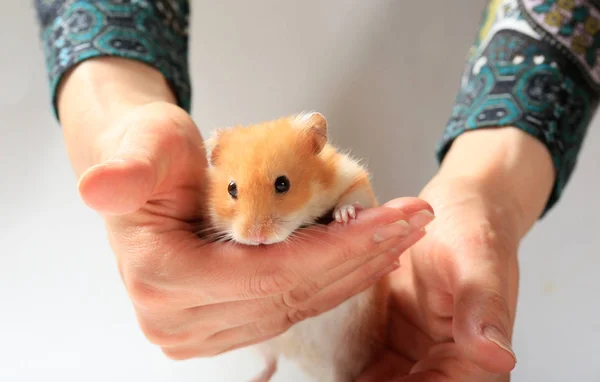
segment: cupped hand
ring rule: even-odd
[[[510,347],[517,299],[518,279],[517,252],[520,236],[516,206],[498,188],[475,179],[455,177],[440,177],[431,181],[420,196],[432,204],[437,218],[427,229],[427,235],[400,258],[401,267],[389,275],[392,289],[389,341],[387,351],[363,373],[359,381],[446,382],[484,382],[507,381],[517,361]]]
[[[286,330],[295,323],[328,310],[376,282],[378,278],[397,268],[398,256],[425,235],[418,224],[406,235],[395,222],[402,220],[410,222],[413,215],[432,208],[425,202],[415,198],[396,199],[378,208],[363,210],[357,219],[344,226],[335,223],[310,229],[296,242],[257,248],[225,243],[208,243],[196,234],[198,218],[202,220],[204,175],[207,164],[201,135],[187,113],[171,103],[155,102],[130,109],[87,148],[98,152],[91,156],[99,158],[99,162],[82,172],[79,183],[80,194],[87,205],[99,212],[105,219],[111,245],[115,253],[122,278],[134,306],[140,326],[148,340],[161,347],[165,354],[174,359],[210,356],[266,340]]]

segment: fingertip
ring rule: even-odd
[[[482,331],[484,336],[505,352],[509,354],[511,358],[513,363],[516,364],[517,362],[516,354],[515,354],[509,341],[507,336],[503,334],[500,330],[493,326],[487,326]]]
[[[469,360],[482,369],[491,373],[500,374],[508,373],[516,367],[517,360],[508,336],[505,331],[497,328],[502,327],[500,318],[502,314],[498,312],[494,314],[490,312],[483,313],[479,312],[472,308],[470,309],[466,308],[462,313],[455,315],[453,328],[455,341],[460,350]]]
[[[517,362],[516,357],[513,352],[497,341],[493,341],[485,336],[482,331],[479,335],[468,342],[457,341],[457,344],[474,364],[482,369],[495,374],[503,374],[511,372],[515,367]]]
[[[403,197],[399,198],[393,199],[381,205],[388,208],[398,209],[405,213],[406,215],[410,215],[419,211],[426,210],[434,214],[434,210],[432,206],[426,201],[417,197]]]
[[[121,215],[134,212],[143,206],[151,196],[156,183],[156,177],[150,165],[141,161],[129,160],[113,160],[89,168],[80,178],[78,186],[79,192],[85,204],[99,213],[107,215]]]
[[[415,197],[404,197],[391,200],[386,203],[373,208],[368,208],[360,211],[350,225],[359,226],[374,226],[381,227],[400,220],[406,220],[408,223],[410,219],[414,218],[416,214],[426,212],[430,221],[434,218],[433,209],[430,204],[423,200]],[[417,227],[413,225],[413,228],[422,228],[422,226]]]

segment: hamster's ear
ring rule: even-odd
[[[222,130],[216,130],[213,135],[208,138],[204,140],[204,146],[206,153],[208,164],[211,166],[215,166],[218,161],[219,151],[219,139],[222,134]]]
[[[314,150],[316,154],[320,153],[327,142],[327,122],[325,118],[321,113],[315,112],[304,112],[295,116],[294,121],[295,125],[302,129],[310,138],[314,146]]]

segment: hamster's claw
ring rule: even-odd
[[[334,217],[337,222],[343,224],[347,223],[351,219],[356,219],[357,212],[361,210],[360,205],[356,204],[354,205],[344,205],[336,207],[334,211]]]

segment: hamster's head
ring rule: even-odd
[[[327,122],[320,113],[304,113],[297,115],[250,126],[218,130],[205,144],[209,160],[208,199],[211,222],[222,238],[250,245],[270,244],[284,241],[299,227],[311,223],[323,213],[315,202],[323,189],[333,182],[332,164],[322,155],[327,142]]]

